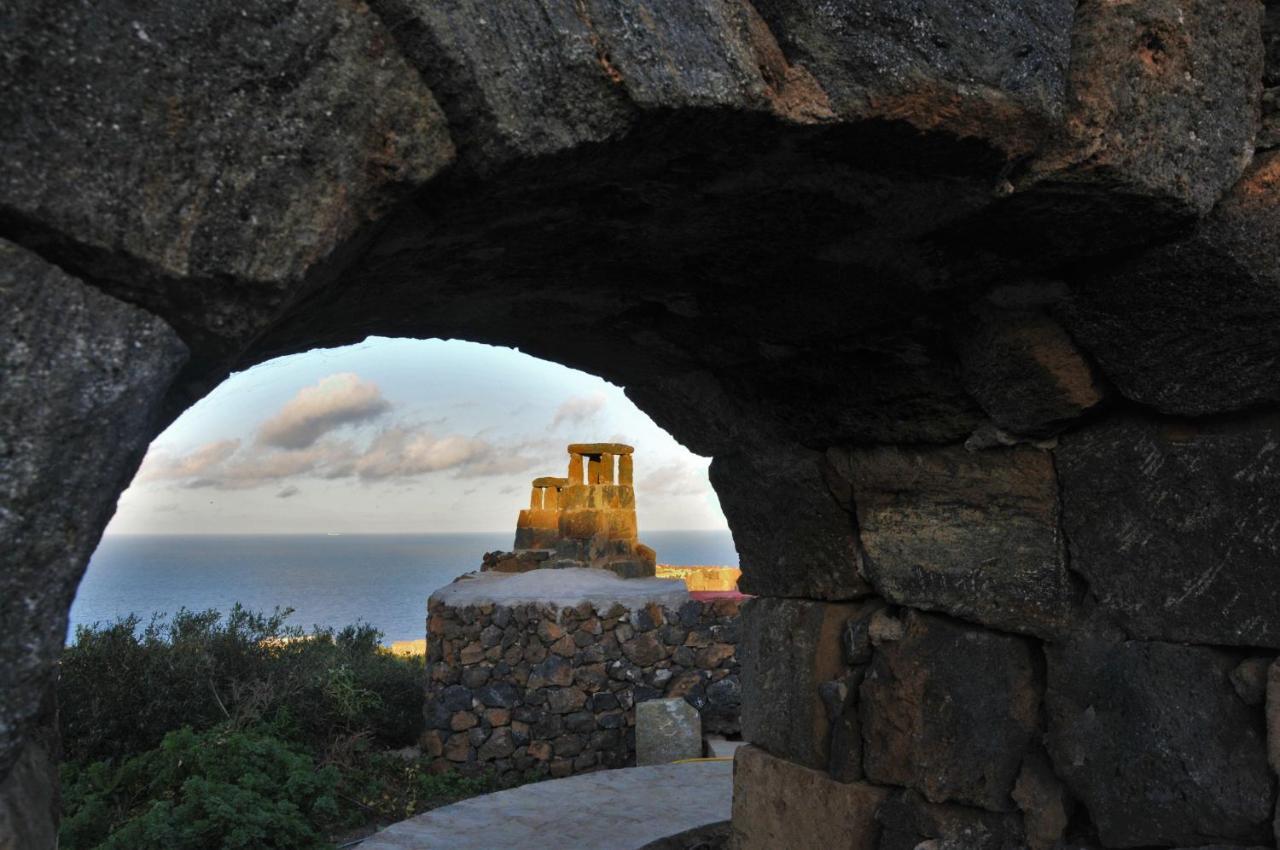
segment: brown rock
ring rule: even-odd
[[[550,645],[562,637],[565,633],[564,629],[556,623],[549,620],[544,619],[539,621],[537,628],[537,634],[540,640],[545,644]]]
[[[493,727],[499,727],[508,725],[510,723],[511,713],[509,709],[503,708],[490,708],[485,711],[484,717],[486,722]]]
[[[696,664],[703,669],[712,669],[733,658],[736,649],[733,645],[724,643],[714,643],[698,651],[696,655]]]
[[[650,667],[663,658],[664,654],[664,648],[655,631],[641,633],[622,644],[622,652],[633,663],[642,667]]]
[[[452,716],[450,722],[450,727],[453,731],[458,732],[464,731],[477,725],[478,721],[474,714],[469,711],[457,711]]]
[[[822,773],[771,755],[754,746],[742,746],[735,753],[732,830],[735,850],[779,850],[783,848],[823,848],[832,846],[837,839],[842,850],[876,850],[880,831],[875,819],[876,810],[888,794],[887,789],[861,783],[841,783]]]
[[[1266,736],[1268,752],[1268,760],[1273,772],[1280,774],[1280,661],[1276,661],[1268,668],[1265,703],[1266,707]]]
[[[942,617],[909,611],[905,619],[906,631],[902,640],[879,647],[860,689],[860,715],[865,746],[864,767],[869,781],[916,788],[931,802],[961,802],[1000,812],[1015,808],[1010,796],[1026,750],[1038,733],[1040,687],[1037,678],[1039,653],[1028,640],[971,626]]]
[[[530,742],[527,748],[527,752],[529,756],[540,761],[546,761],[550,759],[552,755],[552,747],[550,742],[545,740],[536,740]]]
[[[444,744],[444,735],[438,730],[432,729],[425,732],[420,736],[419,743],[424,755],[433,758],[438,757],[443,754]]]
[[[444,750],[445,759],[455,762],[467,762],[472,752],[467,732],[458,732],[450,736],[445,743]]]
[[[1260,706],[1264,704],[1268,685],[1268,672],[1273,660],[1271,656],[1257,656],[1243,660],[1231,671],[1229,678],[1236,692],[1245,703],[1252,706]]]
[[[462,648],[459,655],[460,661],[463,665],[469,665],[478,663],[485,658],[485,650],[479,641],[473,641]]]
[[[554,654],[567,658],[571,657],[577,652],[577,647],[572,637],[566,634],[561,637],[550,646],[550,651]]]
[[[1053,772],[1047,758],[1039,752],[1031,752],[1024,761],[1011,795],[1022,812],[1025,838],[1030,850],[1055,850],[1064,836],[1074,804],[1062,783]]]

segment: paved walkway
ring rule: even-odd
[[[462,801],[393,825],[361,842],[357,850],[506,850],[510,848],[555,848],[559,850],[634,850],[663,837],[731,818],[732,761],[724,760],[617,769],[534,783]]]

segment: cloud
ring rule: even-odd
[[[587,396],[571,397],[559,406],[554,414],[548,430],[553,430],[563,424],[581,424],[591,419],[600,413],[605,407],[606,399],[602,392]]]
[[[637,496],[652,495],[678,496],[699,495],[711,492],[711,487],[705,465],[700,465],[683,462],[674,462],[656,468],[643,476],[636,482]]]
[[[148,452],[136,477],[140,481],[163,480],[179,480],[197,477],[220,465],[233,455],[239,447],[241,441],[237,439],[227,439],[207,443],[186,454],[175,456],[163,449]]]
[[[313,445],[327,433],[342,426],[371,420],[388,412],[392,406],[382,396],[379,388],[375,383],[363,380],[353,373],[337,373],[324,378],[315,385],[303,388],[272,417],[262,424],[257,435],[257,442],[261,445],[285,449],[303,449]]]
[[[354,478],[366,483],[403,481],[434,473],[451,472],[456,479],[505,475],[524,471],[546,462],[546,441],[538,440],[499,445],[481,437],[460,435],[435,435],[420,424],[393,426],[380,431],[363,449],[350,441],[324,438],[302,449],[284,450],[258,444],[242,447],[239,440],[228,440],[204,445],[184,455],[159,454],[148,459],[144,469],[148,480],[165,480],[185,489],[242,490],[274,485],[282,487],[276,497],[288,498],[300,492],[292,482],[309,478],[327,480]]]

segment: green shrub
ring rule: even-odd
[[[81,770],[72,765],[64,769],[64,802],[67,813],[61,827],[61,847],[73,850],[235,850],[242,848],[298,850],[328,846],[320,825],[338,817],[335,792],[339,777],[334,767],[316,768],[310,756],[276,738],[256,731],[217,729],[197,733],[188,728],[166,734],[158,748],[125,760],[116,768],[109,762],[96,762]]]
[[[365,731],[381,746],[397,747],[412,744],[421,728],[423,660],[396,656],[379,646],[380,632],[366,624],[340,630],[318,629],[310,636],[286,624],[289,610],[262,615],[237,606],[224,618],[214,611],[180,611],[169,620],[155,619],[144,628],[134,615],[111,624],[77,628],[75,642],[63,651],[59,689],[63,738],[67,758],[80,761],[125,757],[155,748],[166,733],[187,726],[200,730],[223,724],[244,729],[267,721],[280,733],[320,751],[335,739]]]

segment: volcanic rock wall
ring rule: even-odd
[[[211,0],[193,5],[33,0],[7,10],[0,36],[0,228],[6,334],[0,335],[0,507],[0,835],[24,848],[50,844],[54,673],[72,592],[116,498],[157,429],[229,372],[279,354],[382,335],[457,337],[511,346],[607,377],[685,445],[706,456],[741,557],[743,590],[761,596],[744,614],[743,705],[765,707],[743,727],[757,747],[741,756],[738,832],[744,842],[904,847],[935,837],[952,846],[1271,846],[1275,780],[1267,765],[1263,673],[1280,648],[1276,459],[1280,436],[1279,11],[1254,0],[905,0],[502,3],[497,0]]]
[[[651,603],[634,611],[620,604],[563,606],[552,603],[494,604],[455,606],[433,598],[428,614],[426,729],[422,742],[425,753],[465,773],[488,773],[505,782],[540,774],[556,776],[635,764],[635,704],[650,699],[682,697],[701,713],[704,733],[738,734],[740,685],[736,646],[739,636],[739,598],[691,600],[674,609]]]

